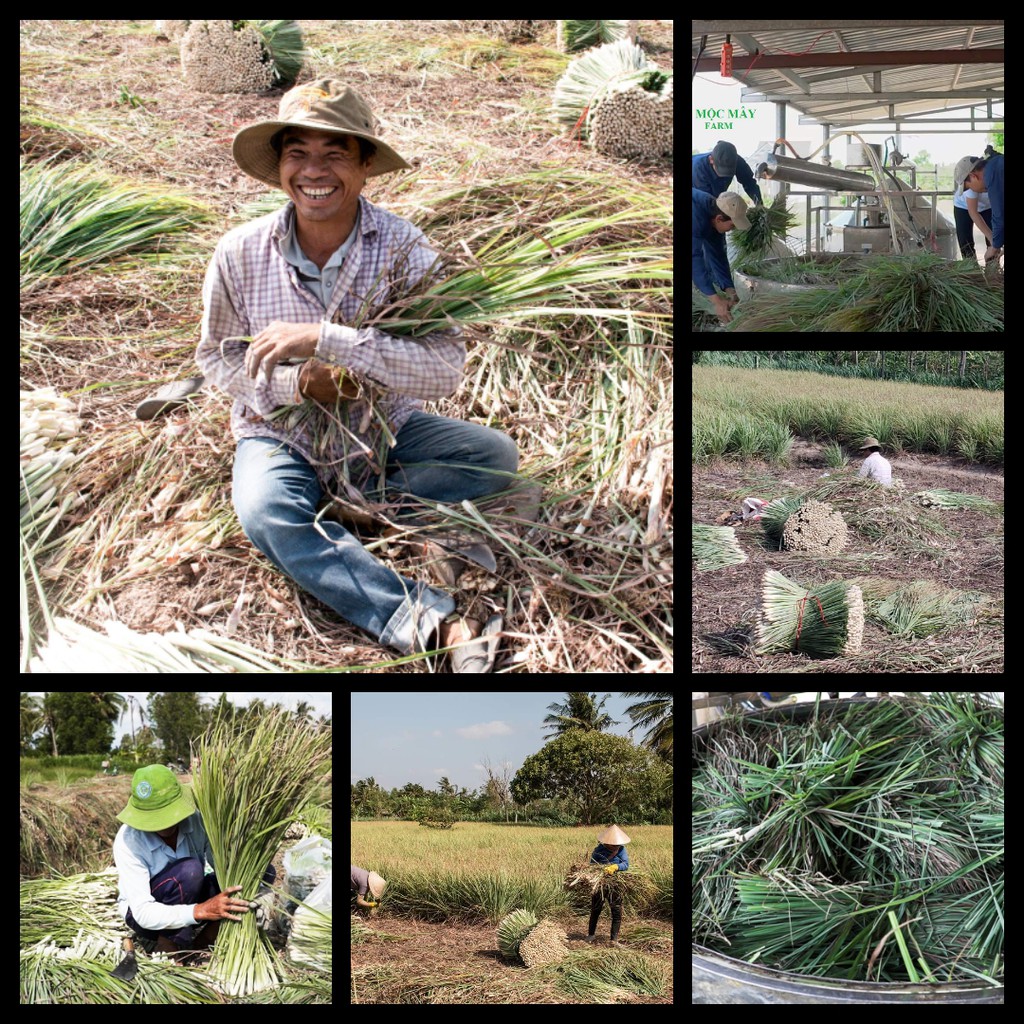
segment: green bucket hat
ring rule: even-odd
[[[196,810],[190,790],[184,787],[173,772],[164,765],[154,764],[138,769],[133,776],[131,786],[131,795],[127,805],[116,817],[122,822],[141,831],[153,832],[169,828],[193,814]]]

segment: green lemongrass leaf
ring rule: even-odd
[[[910,979],[914,983],[919,983],[920,978],[914,966],[905,940],[901,930],[901,926],[897,920],[895,913],[889,910],[888,917],[893,930]]]

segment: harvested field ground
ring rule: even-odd
[[[559,989],[557,971],[552,968],[526,969],[522,964],[505,961],[496,947],[494,926],[437,924],[382,917],[369,921],[369,928],[388,937],[370,939],[352,947],[351,960],[352,973],[351,988],[352,1003],[413,1003],[436,1004],[460,1003],[495,1004],[536,1003],[593,1003],[591,999],[575,999]],[[621,952],[638,951],[658,959],[671,972],[673,943],[671,924],[658,920],[624,921],[620,934]],[[584,941],[588,919],[560,916],[556,918],[567,934],[571,952],[609,952],[609,918],[606,906],[593,946]],[[626,1003],[672,1003],[672,984],[660,998],[624,994],[616,1001]],[[631,943],[630,935],[640,924],[658,930],[661,937],[657,942]]]
[[[710,572],[692,571],[692,670],[697,673],[738,672],[862,673],[867,672],[1004,672],[1004,583],[1003,518],[973,511],[924,508],[912,499],[917,491],[940,488],[1003,501],[1003,472],[943,456],[887,454],[894,476],[906,486],[886,491],[858,479],[859,457],[842,469],[827,468],[819,445],[798,440],[791,449],[791,466],[782,468],[759,462],[735,463],[722,461],[692,470],[693,522],[712,525],[721,513],[739,509],[743,497],[774,498],[823,490],[821,497],[841,510],[849,528],[849,545],[840,555],[824,558],[767,549],[761,525],[752,521],[735,526],[738,543],[749,558],[745,563]],[[871,576],[904,583],[923,580],[961,591],[980,592],[985,598],[973,623],[961,624],[927,637],[896,636],[867,619],[861,651],[856,656],[817,660],[794,654],[728,656],[715,652],[704,639],[752,621],[760,603],[761,578],[766,569],[774,569],[806,586],[833,580]]]

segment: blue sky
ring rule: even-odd
[[[351,782],[372,776],[386,790],[412,782],[434,790],[443,775],[459,788],[478,789],[487,778],[481,764],[486,758],[497,771],[503,761],[511,762],[513,775],[529,755],[536,752],[553,733],[542,728],[549,704],[565,702],[566,691],[530,693],[508,692],[351,692],[352,749]],[[608,731],[626,736],[631,722],[624,710],[641,699],[611,694],[603,710],[619,723]],[[600,699],[607,691],[595,691]],[[633,738],[642,739],[639,729]]]

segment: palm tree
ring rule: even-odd
[[[668,760],[672,760],[673,752],[673,705],[674,695],[672,691],[663,692],[641,691],[622,691],[623,696],[648,698],[627,708],[627,713],[634,722],[634,727],[650,728],[643,740],[643,744]]]
[[[544,718],[545,727],[554,730],[556,737],[575,729],[586,731],[603,731],[618,723],[601,710],[610,694],[605,694],[598,703],[596,694],[583,692],[569,692],[567,701],[562,704],[555,703],[548,706],[548,710],[554,713]]]

